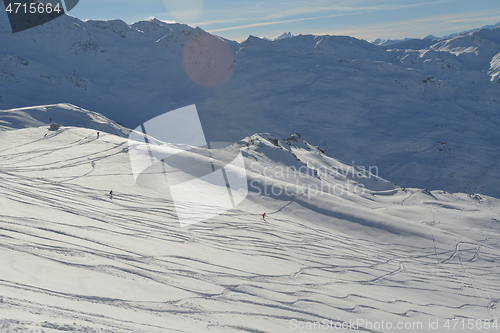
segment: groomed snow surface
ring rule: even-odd
[[[250,194],[242,204],[218,217],[184,228],[180,228],[167,187],[141,188],[134,182],[128,154],[127,130],[99,115],[66,105],[51,105],[29,110],[9,110],[0,118],[4,127],[0,137],[0,332],[283,332],[307,331],[426,332],[491,332],[499,329],[484,329],[485,319],[494,322],[500,315],[499,259],[500,223],[498,216],[500,201],[490,197],[398,187],[358,167],[331,158],[296,134],[286,138],[276,138],[269,134],[255,134],[225,148],[220,155],[241,151],[245,159]],[[64,125],[56,131],[49,130],[43,113],[50,109],[61,113],[57,116],[69,124],[80,116],[88,119],[87,128]],[[338,330],[333,327],[351,321],[355,325]],[[36,120],[44,124],[29,127]]]

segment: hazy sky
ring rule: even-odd
[[[251,0],[80,0],[80,4],[68,14],[83,19],[121,19],[128,23],[155,17],[162,20],[178,22],[200,27],[205,30],[226,38],[241,41],[252,35],[273,38],[290,31],[294,34],[327,34],[348,35],[369,40],[379,38],[423,37],[429,34],[440,36],[500,22],[500,0],[312,0],[306,1],[284,0],[263,1]]]

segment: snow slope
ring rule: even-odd
[[[0,130],[9,130],[22,128],[37,127],[44,125],[50,125],[51,122],[59,125],[81,127],[109,133],[124,137],[128,136],[131,131],[98,113],[82,109],[70,104],[58,104],[51,105],[4,110],[0,110]]]
[[[43,126],[0,131],[0,238],[0,331],[5,332],[29,331],[38,332],[285,332],[304,331],[315,322],[340,323],[352,321],[359,324],[356,329],[371,332],[388,331],[372,326],[382,321],[393,324],[422,325],[422,332],[435,332],[427,326],[438,319],[441,330],[450,319],[496,320],[499,316],[500,290],[498,286],[500,227],[498,217],[499,199],[398,187],[360,168],[331,158],[297,134],[283,139],[267,134],[255,134],[217,152],[219,156],[231,155],[240,150],[244,156],[251,193],[241,205],[216,218],[180,229],[167,187],[141,188],[136,185],[130,167],[127,139],[105,132],[97,139],[94,129],[64,126],[54,132]],[[63,107],[69,119],[76,111],[67,105]],[[482,332],[478,329],[459,329],[455,332]],[[293,166],[299,172],[279,173]],[[24,110],[23,117],[33,114],[33,110]],[[278,192],[288,185],[288,194]],[[260,215],[267,212],[266,222]]]

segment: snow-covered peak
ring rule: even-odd
[[[84,23],[91,26],[88,29],[92,31],[92,27],[100,30],[99,32],[104,34],[108,36],[114,37],[114,34],[123,39],[128,39],[143,40],[144,38],[143,34],[132,26],[128,25],[128,24],[121,20],[113,20],[105,21],[89,20]]]
[[[457,55],[465,53],[472,53],[479,54],[479,52],[488,52],[497,50],[500,45],[500,29],[493,30],[481,30],[471,33],[440,41],[430,48],[434,50],[445,51]]]
[[[358,194],[382,192],[397,189],[395,185],[379,177],[377,169],[369,170],[365,168],[345,163],[326,155],[322,149],[309,143],[298,133],[293,134],[285,138],[280,139],[273,135],[266,133],[259,133],[239,141],[233,146],[242,151],[245,157],[251,161],[258,161],[260,165],[258,172],[265,175],[264,169],[273,167],[274,181],[289,181],[293,182],[298,178],[304,178],[308,183],[312,183],[319,187],[322,182],[327,182],[331,187],[336,186],[345,190],[345,195],[354,195],[358,190]],[[282,174],[281,170],[286,170]]]
[[[500,28],[500,22],[497,23],[492,25],[487,25],[482,27],[481,29],[495,29]]]
[[[173,34],[179,35],[183,34],[184,35],[193,32],[193,28],[187,25],[178,23],[170,23],[153,18],[151,19],[137,22],[132,24],[131,27],[140,31],[144,33],[148,38],[157,40],[165,36]]]
[[[493,58],[500,52],[500,28],[491,30],[485,29],[462,35],[453,38],[441,40],[430,47],[431,51],[445,52],[454,55],[464,64],[470,68],[486,71],[490,68],[491,62],[495,62]]]
[[[426,36],[422,39],[426,39],[439,40],[440,38],[433,35],[429,35],[427,36]]]
[[[281,35],[275,38],[274,40],[278,40],[286,38],[289,38],[293,36],[291,33],[292,32],[286,32]]]

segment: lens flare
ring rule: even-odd
[[[234,65],[234,58],[233,53],[228,43],[221,39],[203,31],[196,34],[189,40],[185,44],[183,50],[183,65],[186,72],[193,81],[199,85],[205,87],[215,87],[220,85],[226,81],[230,76]]]

